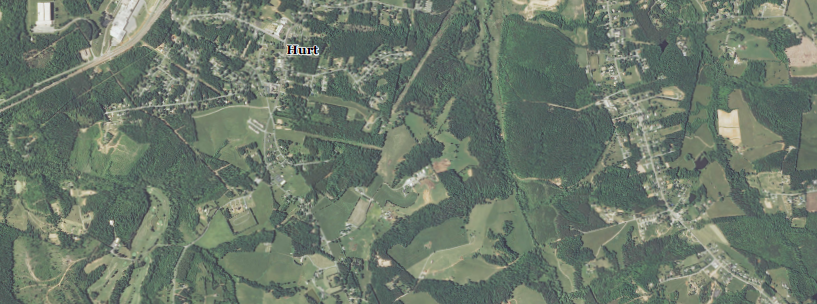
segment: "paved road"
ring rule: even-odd
[[[138,44],[147,33],[151,27],[159,18],[164,10],[168,7],[172,0],[165,0],[159,3],[153,12],[143,23],[134,35],[125,43],[116,48],[110,52],[103,55],[89,62],[53,76],[34,85],[34,87],[52,80],[62,78],[47,86],[34,92],[30,95],[19,100],[0,109],[0,113],[4,112],[9,109],[24,102],[37,95],[56,86],[69,79],[110,60],[124,53]],[[13,99],[26,93],[29,90],[25,90],[9,98]],[[5,104],[5,101],[0,104]]]

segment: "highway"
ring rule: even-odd
[[[100,56],[93,60],[63,72],[35,84],[31,87],[36,87],[44,83],[51,81],[55,79],[59,79],[51,84],[34,92],[30,95],[23,98],[0,109],[0,113],[4,112],[11,108],[24,102],[39,94],[52,88],[73,77],[102,64],[124,53],[138,44],[161,15],[164,10],[168,7],[172,0],[164,0],[156,4],[149,16],[143,23],[139,25],[137,31],[129,37],[127,41],[111,51]],[[5,105],[7,101],[18,97],[28,92],[28,88],[0,103],[0,105]]]

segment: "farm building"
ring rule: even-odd
[[[53,19],[53,2],[44,2],[42,3],[37,3],[37,8],[38,18],[36,24],[37,26],[43,25],[48,26],[52,25]]]

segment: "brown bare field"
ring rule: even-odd
[[[738,146],[741,144],[741,139],[738,110],[732,110],[731,112],[727,112],[719,109],[717,113],[718,115],[718,133],[725,138],[727,138],[733,145]]]
[[[448,158],[435,162],[432,164],[433,168],[436,173],[446,172],[451,164],[451,162]]]
[[[817,192],[811,192],[813,193],[808,193],[807,197],[807,201],[806,208],[808,212],[817,212]]]
[[[811,39],[807,37],[802,37],[801,44],[792,47],[785,50],[785,52],[790,61],[790,67],[808,67],[817,64],[817,46]]]

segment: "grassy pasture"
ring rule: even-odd
[[[779,268],[768,270],[769,275],[771,276],[772,282],[770,285],[775,289],[782,298],[785,298],[789,296],[789,290],[781,285],[791,286],[789,279],[788,269],[782,267]]]
[[[414,136],[417,141],[421,141],[429,135],[430,126],[428,124],[422,117],[418,115],[413,113],[409,113],[405,118],[405,124]]]
[[[811,66],[809,67],[792,67],[790,68],[790,72],[791,76],[796,77],[810,77],[817,76],[817,66]]]
[[[600,249],[604,243],[610,240],[624,228],[624,225],[614,225],[616,226],[611,226],[604,229],[593,232],[592,233],[584,234],[581,237],[584,243],[584,247],[591,249],[594,253],[598,253]]]
[[[312,96],[307,99],[310,101],[339,106],[354,110],[359,113],[367,117],[371,115],[371,109],[368,108],[358,103],[351,101],[347,101],[337,97],[322,95],[318,96]]]
[[[782,137],[776,134],[758,122],[754,116],[748,104],[745,100],[740,90],[736,90],[729,95],[728,104],[731,109],[737,109],[739,112],[739,120],[742,145],[748,148],[762,147],[782,140]]]
[[[344,229],[347,220],[352,213],[360,196],[354,191],[347,191],[340,199],[333,201],[325,197],[319,200],[315,207],[313,208],[313,212],[327,238],[332,241],[340,236],[340,231]]]
[[[781,26],[785,25],[786,23],[784,18],[768,18],[764,19],[751,19],[746,22],[744,26],[748,28],[752,28],[765,29],[773,30]],[[809,0],[807,1],[813,1]]]
[[[513,299],[516,303],[537,304],[547,304],[543,296],[539,292],[528,287],[524,285],[519,285],[513,292]]]
[[[790,82],[789,72],[787,67],[784,63],[780,62],[766,62],[765,68],[766,72],[766,79],[764,83],[765,86],[772,86],[789,84]]]
[[[807,218],[805,217],[800,217],[798,218],[792,218],[791,223],[791,227],[796,228],[805,228],[807,224]]]
[[[559,236],[555,224],[555,220],[558,215],[558,213],[555,208],[549,205],[542,205],[526,213],[528,218],[534,238],[540,243],[545,243],[556,240]]]
[[[465,222],[460,218],[452,218],[437,226],[425,229],[419,233],[406,248],[401,245],[397,245],[388,250],[389,255],[393,257],[400,264],[407,268],[421,261],[433,252],[458,246],[468,243],[467,231],[464,228]]]
[[[705,245],[712,244],[719,244],[729,246],[729,242],[721,231],[716,225],[712,224],[708,224],[700,229],[694,230],[692,231],[695,236]]]
[[[244,107],[233,106],[212,109],[198,113],[193,117],[195,121],[198,140],[192,146],[209,155],[219,155],[221,159],[229,162],[244,170],[249,170],[249,167],[238,154],[237,148],[254,142],[263,143],[263,133],[257,134],[250,130],[247,123],[248,119],[254,119],[263,125],[267,125],[269,117],[267,111]]]
[[[809,7],[805,0],[790,0],[787,5],[786,14],[794,19],[800,26],[808,36],[812,36],[814,32],[809,29],[809,23],[813,20],[811,12],[809,11]]]
[[[462,175],[463,175],[462,171],[470,166],[478,166],[479,162],[475,157],[471,156],[468,149],[471,138],[467,137],[460,141],[452,134],[448,132],[444,132],[435,137],[437,140],[444,144],[444,148],[442,157],[431,160],[435,162],[445,159],[451,160],[450,170],[454,170]],[[466,173],[464,178],[468,177]]]
[[[132,252],[134,256],[141,254],[147,254],[149,249],[153,246],[158,243],[168,224],[167,220],[170,214],[170,201],[162,192],[160,188],[148,187],[147,191],[151,196],[151,206],[149,210],[145,215],[139,228],[131,244]]]
[[[302,273],[302,266],[295,264],[293,257],[291,255],[293,249],[291,243],[291,239],[284,234],[277,234],[269,252],[262,251],[248,252],[235,252],[229,253],[222,259],[219,262],[228,272],[265,284],[271,281],[279,283],[288,282],[298,280]]]
[[[375,238],[383,233],[390,228],[391,222],[382,217],[382,210],[379,204],[373,203],[369,208],[364,225],[344,236],[340,239],[345,249],[345,255],[351,257],[356,257],[368,260],[371,252],[370,248]]]
[[[400,126],[388,131],[380,161],[378,163],[377,173],[382,176],[385,182],[390,184],[394,179],[395,169],[398,163],[402,161],[404,155],[409,152],[416,143],[411,134],[407,126]]]
[[[438,303],[430,294],[426,292],[420,293],[412,293],[406,296],[399,299],[406,304],[434,304]]]
[[[145,151],[149,148],[149,144],[142,144],[138,143],[120,131],[112,138],[110,138],[108,143],[104,143],[103,138],[111,135],[104,134],[100,124],[95,124],[86,129],[79,131],[70,158],[71,165],[83,172],[98,175],[125,175],[129,173],[134,163],[141,158]],[[103,144],[102,148],[99,144]]]
[[[395,191],[388,187],[381,187],[380,189],[374,197],[377,202],[381,204],[385,204],[388,202],[397,206],[404,208],[410,207],[415,204],[418,197],[418,193],[410,192],[407,196],[403,196],[400,190]]]
[[[712,206],[707,209],[706,213],[710,218],[714,218],[735,216],[746,215],[734,202],[731,197],[727,197],[722,201],[718,201],[714,202]]]
[[[605,245],[608,249],[617,253],[617,257],[619,261],[620,265],[624,265],[624,259],[623,246],[627,240],[627,233],[631,227],[637,229],[637,225],[634,221],[626,224],[627,227],[624,227],[622,233],[619,233],[616,237],[612,239]],[[637,230],[634,230],[634,237],[638,235]]]
[[[743,62],[739,64],[735,64],[734,61],[728,60],[724,63],[725,67],[725,70],[727,75],[735,77],[741,77],[746,69],[747,69],[748,65],[747,63]]]
[[[514,195],[507,199],[498,201],[493,204],[494,208],[487,220],[487,227],[497,233],[503,233],[503,226],[505,221],[512,221],[514,228],[510,235],[507,238],[509,247],[520,254],[529,251],[534,247],[534,243],[523,213],[519,207]]]
[[[804,113],[802,117],[800,148],[798,150],[798,155],[797,170],[806,170],[817,169],[817,109],[816,109],[808,113]]]
[[[693,95],[693,101],[701,104],[707,106],[710,102],[713,90],[711,86],[707,85],[698,85],[695,89]]]
[[[725,175],[725,171],[721,165],[711,161],[702,171],[700,181],[706,186],[708,197],[716,201],[720,200],[720,198],[728,196],[731,189]]]
[[[468,244],[433,254],[428,262],[424,259],[407,268],[412,275],[419,276],[421,272],[425,272],[426,278],[443,279],[451,280],[463,284],[468,282],[468,280],[478,281],[487,279],[494,273],[500,269],[493,265],[489,265],[481,259],[475,260],[472,255],[479,251],[486,242],[487,224],[488,219],[494,208],[495,203],[490,204],[484,204],[475,206],[470,215],[468,224],[465,227],[471,237]]]
[[[736,48],[737,55],[744,60],[768,60],[773,61],[777,60],[776,55],[768,48],[768,40],[764,37],[755,36],[740,28],[732,28],[733,32],[743,34],[746,38],[742,41],[736,41],[731,39],[727,43],[728,46]]]
[[[714,57],[719,57],[723,55],[725,51],[722,51],[720,47],[724,42],[728,34],[724,31],[725,32],[720,32],[716,34],[712,34],[707,36],[705,40],[706,44],[713,53]]]
[[[274,200],[271,187],[267,185],[262,183],[257,189],[252,192],[251,196],[255,207],[253,207],[253,212],[256,218],[259,222],[263,222],[267,220],[271,216],[274,209],[273,206],[273,202]]]
[[[240,304],[252,304],[263,303],[264,293],[266,293],[262,290],[254,288],[246,284],[242,283],[238,283],[236,286],[237,299],[238,299]]]
[[[232,241],[235,237],[227,220],[221,212],[218,212],[211,220],[210,225],[207,231],[197,243],[196,241],[196,245],[207,249],[212,249],[222,243]]]

